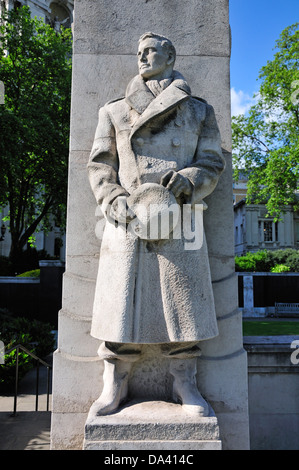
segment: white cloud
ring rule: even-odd
[[[232,116],[236,116],[241,114],[245,114],[256,101],[256,99],[245,93],[241,90],[237,91],[233,88],[231,88],[231,110]]]

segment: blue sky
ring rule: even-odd
[[[245,112],[252,103],[253,94],[258,91],[259,87],[257,79],[262,66],[266,65],[267,61],[272,59],[275,53],[274,49],[276,40],[278,39],[283,29],[292,24],[299,21],[299,0],[229,0],[230,6],[230,23],[232,31],[231,79],[232,99],[232,114],[237,114]]]

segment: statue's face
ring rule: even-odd
[[[164,76],[165,72],[173,61],[172,61],[166,48],[162,48],[160,41],[154,38],[146,38],[139,44],[138,53],[138,61],[139,73],[145,80],[150,79],[160,79],[165,78]]]

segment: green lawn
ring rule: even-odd
[[[243,336],[254,336],[289,335],[299,335],[299,321],[295,321],[287,320],[289,321],[282,320],[266,321],[243,320]]]

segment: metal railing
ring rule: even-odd
[[[38,406],[39,384],[39,368],[40,364],[47,368],[47,411],[49,411],[50,382],[50,373],[52,369],[52,366],[41,359],[31,352],[26,348],[20,344],[19,344],[5,351],[6,355],[16,349],[16,369],[15,382],[14,401],[14,405],[13,412],[12,416],[15,416],[17,411],[18,384],[19,380],[19,351],[21,350],[36,360],[36,392],[35,407],[35,411],[38,411]]]

